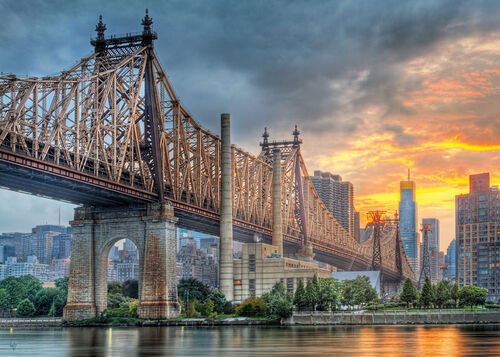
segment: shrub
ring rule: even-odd
[[[291,316],[293,312],[293,307],[292,298],[289,296],[273,296],[270,300],[267,306],[269,314],[281,318],[287,318]]]
[[[187,305],[183,313],[185,317],[192,318],[198,318],[202,315],[201,314],[198,310],[197,312],[196,306],[200,303],[196,300],[191,300]]]
[[[30,300],[26,298],[19,303],[17,307],[17,311],[16,312],[18,316],[26,317],[34,315],[36,310],[34,305]]]
[[[134,301],[130,303],[129,308],[129,312],[130,316],[138,316],[138,300],[134,300]]]
[[[109,293],[108,298],[107,307],[110,308],[128,307],[130,303],[128,299],[121,294],[121,292],[117,293]]]
[[[234,314],[235,312],[235,308],[233,304],[231,302],[227,301],[226,302],[224,305],[223,312],[225,314]]]
[[[250,298],[246,300],[240,305],[236,309],[236,314],[240,316],[253,317],[261,317],[266,315],[267,311],[267,307],[265,301],[261,298]]]
[[[204,306],[204,314],[203,314],[205,317],[212,318],[214,317],[214,310],[215,306],[213,301],[209,299],[208,298]],[[215,314],[216,316],[216,313]]]
[[[108,315],[107,313],[107,317],[132,317],[131,313],[129,308],[114,308],[110,309],[107,309]]]
[[[215,292],[210,293],[207,298],[207,300],[211,300],[214,304],[214,310],[218,313],[224,313],[224,309],[227,302],[224,293],[223,293],[219,291],[215,291]]]

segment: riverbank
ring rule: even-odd
[[[292,326],[293,325],[410,325],[455,324],[495,324],[500,323],[500,310],[491,311],[465,310],[445,310],[413,311],[409,310],[407,311],[381,311],[373,312],[363,311],[352,313],[354,312],[297,312],[291,317],[282,321],[282,325]]]
[[[297,312],[290,318],[281,320],[249,318],[241,317],[233,317],[217,320],[209,320],[201,318],[163,320],[147,320],[128,318],[120,318],[107,321],[100,321],[96,319],[73,322],[65,322],[60,318],[0,318],[0,329],[21,328],[73,327],[91,327],[132,326],[137,327],[170,326],[210,327],[217,326],[294,326],[323,325],[341,326],[348,325],[421,325],[454,324],[500,324],[500,310],[491,311],[469,310],[439,310],[417,311],[407,310],[409,311],[383,311],[335,312]]]

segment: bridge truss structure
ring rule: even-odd
[[[165,200],[172,202],[181,226],[217,235],[221,203],[221,140],[219,136],[203,128],[180,102],[153,48],[153,40],[158,37],[151,29],[151,19],[146,15],[142,34],[128,34],[122,37],[104,37],[105,26],[101,18],[96,28],[97,37],[91,41],[96,51],[71,68],[55,76],[22,78],[12,75],[0,75],[0,187],[79,204],[98,206],[113,206]],[[282,218],[285,250],[311,244],[318,259],[345,269],[368,269],[372,263],[374,236],[361,245],[343,228],[322,202],[311,181],[301,152],[299,134],[296,128],[293,143],[284,145],[268,143],[259,156],[255,156],[236,146],[232,145],[233,195],[233,221],[236,239],[245,240],[256,234],[268,239],[271,235],[272,156],[269,150],[274,144],[282,151]],[[380,252],[384,273],[394,279],[415,278],[403,250],[395,242],[395,226],[385,226],[380,238]]]

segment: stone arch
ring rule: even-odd
[[[95,278],[95,298],[97,314],[99,314],[107,308],[108,295],[107,288],[109,283],[107,273],[108,272],[109,256],[110,251],[113,245],[123,239],[127,239],[133,242],[138,251],[138,259],[139,273],[138,280],[139,300],[141,296],[142,278],[142,269],[144,261],[144,242],[140,237],[130,236],[121,237],[113,234],[110,238],[101,240],[100,244],[96,244],[95,249],[95,269],[96,273]]]
[[[156,319],[176,317],[180,311],[180,306],[177,301],[175,241],[175,225],[176,219],[173,214],[173,207],[167,203],[154,203],[150,204],[111,208],[81,207],[75,209],[75,219],[71,222],[73,233],[68,299],[64,311],[64,320],[73,321],[95,317],[107,307],[107,267],[109,251],[114,243],[121,239],[129,239],[136,245],[139,255],[139,300],[138,313],[140,317]]]

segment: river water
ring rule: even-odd
[[[24,329],[0,330],[0,356],[33,356],[37,357],[50,356],[308,356],[328,356],[332,355],[345,356],[500,356],[500,325],[470,325],[452,326],[363,326],[341,327],[230,327],[197,328],[185,327],[73,328]]]

